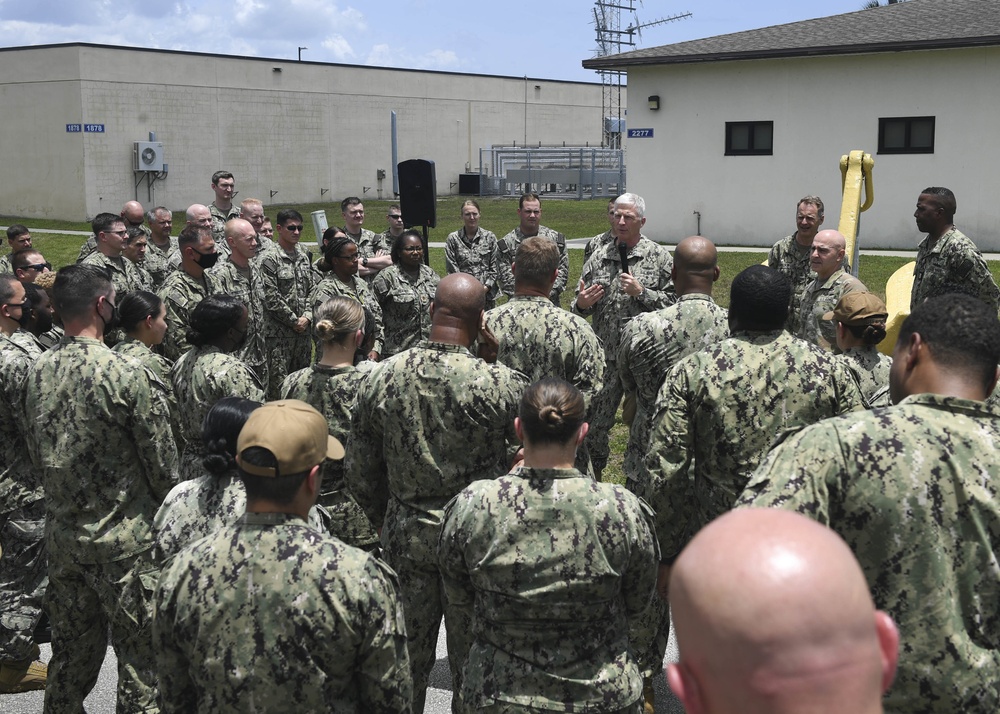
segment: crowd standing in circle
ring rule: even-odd
[[[1000,421],[995,392],[1000,346],[999,291],[975,245],[955,227],[956,197],[941,186],[920,191],[914,217],[921,233],[911,307],[890,360],[876,350],[886,334],[886,305],[850,275],[843,235],[822,229],[824,202],[808,195],[796,204],[796,232],[775,244],[767,263],[734,276],[727,312],[711,295],[719,272],[715,245],[702,235],[682,239],[673,253],[645,237],[646,202],[628,193],[608,203],[609,229],[590,238],[571,311],[558,306],[569,277],[565,236],[541,224],[541,198],[528,192],[518,201],[518,226],[500,239],[480,225],[477,201],[461,205],[461,227],[447,237],[444,278],[424,263],[422,238],[392,204],[382,234],[365,228],[364,203],[354,196],[340,202],[344,224],[323,234],[318,260],[302,245],[303,217],[291,208],[275,215],[276,240],[259,199],[233,204],[237,179],[221,170],[210,181],[216,200],[187,207],[187,222],[174,239],[170,210],[127,202],[119,214],[99,213],[77,263],[54,272],[23,225],[7,228],[10,255],[0,262],[0,496],[0,694],[45,688],[46,712],[81,711],[110,641],[118,657],[118,707],[124,711],[267,710],[422,712],[441,618],[445,618],[454,712],[650,712],[673,615],[681,655],[667,677],[688,711],[996,712],[1000,707],[1000,502],[991,462]],[[610,431],[621,404],[629,429],[624,486],[602,483]],[[52,659],[43,664],[35,633],[44,614],[51,626]]]

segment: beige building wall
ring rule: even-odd
[[[1000,114],[1000,47],[851,56],[728,62],[629,68],[629,128],[654,128],[653,139],[626,139],[629,189],[646,197],[648,221],[644,230],[650,237],[673,242],[696,231],[699,212],[702,233],[723,245],[768,245],[794,231],[795,201],[807,194],[817,194],[827,203],[825,228],[837,228],[841,206],[840,157],[858,148],[874,155],[874,205],[861,218],[861,247],[914,248],[920,240],[912,216],[919,191],[931,185],[951,187],[958,199],[957,225],[984,250],[1000,251],[1000,212],[996,208],[1000,143],[996,139],[997,118]],[[933,154],[878,155],[879,117],[936,116],[935,149]],[[724,156],[726,121],[774,121],[774,150],[772,156]],[[660,111],[648,110],[647,96],[660,95]]]
[[[236,174],[238,200],[255,196],[266,203],[337,202],[345,195],[392,198],[391,111],[397,112],[399,161],[419,157],[435,161],[438,196],[456,192],[459,173],[478,170],[480,148],[503,143],[601,145],[601,86],[597,84],[376,68],[79,45],[0,50],[0,163],[18,167],[0,186],[0,213],[70,219],[89,218],[101,211],[118,211],[124,202],[135,197],[147,207],[160,204],[176,209],[211,200],[210,175],[222,167]],[[147,140],[151,130],[163,145],[169,175],[151,186],[134,173],[133,143]],[[104,124],[105,133],[66,133],[66,123]],[[387,171],[383,182],[376,179],[378,169]]]

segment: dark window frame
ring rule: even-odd
[[[773,155],[774,133],[774,121],[726,121],[725,126],[725,156],[768,156]],[[749,149],[734,149],[732,144],[733,130],[738,127],[749,129]],[[757,127],[767,126],[770,130],[770,143],[766,148],[757,146],[755,138]]]
[[[880,117],[878,128],[878,154],[933,154],[935,150],[936,132],[936,116],[911,116],[909,117]],[[931,146],[919,147],[912,146],[912,133],[914,122],[930,122]],[[885,147],[886,128],[891,124],[899,124],[904,123],[904,145],[900,147]]]

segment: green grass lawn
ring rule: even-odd
[[[607,229],[606,200],[573,201],[542,199],[543,224],[560,231],[568,238],[590,237]],[[477,198],[481,209],[481,225],[501,237],[518,224],[516,198]],[[721,275],[715,291],[716,302],[728,307],[731,280],[743,269],[766,260],[767,251],[756,252],[719,252]],[[74,262],[85,236],[39,233],[32,236],[34,244],[56,268]],[[860,265],[860,280],[883,298],[886,281],[900,267],[911,259],[863,255]],[[438,201],[436,212],[438,228],[428,229],[431,242],[444,242],[448,233],[461,228],[460,209],[465,197],[448,197]],[[282,205],[266,206],[266,213],[273,220],[279,209],[294,207],[304,215],[306,226],[303,241],[316,241],[310,218],[311,211],[325,210],[329,225],[342,224],[339,205],[328,204]],[[629,436],[619,417],[611,436],[612,454],[604,479],[623,483],[622,456]],[[29,227],[76,231],[90,231],[86,222],[78,223],[0,216],[0,225],[23,223]],[[385,215],[391,202],[365,199],[366,227],[377,232],[385,229]],[[571,249],[569,287],[562,297],[562,305],[568,309],[582,270],[583,251]],[[443,248],[431,248],[429,257],[431,266],[442,276],[445,272]],[[178,233],[185,221],[183,211],[174,214],[174,235]],[[989,262],[995,279],[1000,283],[1000,262]]]

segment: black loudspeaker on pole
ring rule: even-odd
[[[435,165],[433,161],[422,159],[411,159],[401,162],[397,165],[399,185],[399,196],[401,212],[406,227],[420,226],[426,228],[436,228],[436,186]]]

